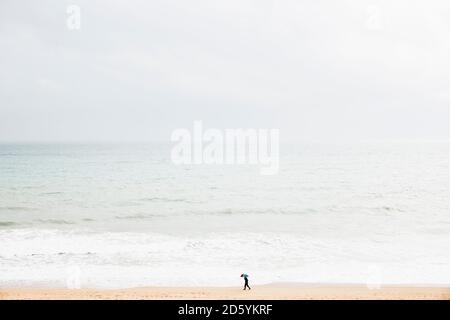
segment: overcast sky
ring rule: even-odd
[[[415,139],[450,139],[450,0],[393,0],[380,1],[290,0],[229,0],[225,1],[205,0],[118,1],[0,0],[0,141],[139,141],[156,140],[169,141],[172,130],[182,127],[191,128],[194,120],[203,120],[204,126],[222,128],[279,128],[282,140]],[[67,25],[67,7],[72,4],[79,6],[81,13],[80,29],[71,30]]]

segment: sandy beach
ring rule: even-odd
[[[237,287],[159,287],[116,289],[111,290],[101,289],[42,289],[34,288],[0,289],[0,299],[74,299],[78,300],[105,299],[122,299],[129,300],[142,299],[147,300],[186,299],[190,300],[203,299],[231,300],[236,299],[248,300],[257,299],[289,300],[332,299],[368,300],[375,299],[419,299],[450,300],[450,287],[416,286],[387,286],[376,289],[370,289],[365,286],[351,285],[334,286],[328,285],[271,284],[271,285],[254,286],[251,291],[245,291]]]

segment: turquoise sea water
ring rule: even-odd
[[[283,281],[354,283],[450,283],[450,143],[372,143],[349,145],[300,144],[280,146],[281,155],[279,175],[261,176],[259,167],[244,165],[195,165],[175,166],[170,159],[170,144],[105,144],[101,145],[61,144],[0,145],[0,286],[35,285],[65,286],[74,269],[82,287],[121,287],[163,285],[240,285],[239,275],[244,272],[250,274],[254,284]]]

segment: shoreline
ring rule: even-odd
[[[241,287],[148,287],[117,289],[96,289],[92,288],[86,289],[42,288],[0,288],[0,300],[54,300],[145,300],[278,300],[379,300],[414,299],[450,300],[450,286],[410,285],[386,285],[379,288],[369,289],[366,285],[306,284],[285,283],[287,284],[275,284],[252,286],[252,290],[243,291]]]

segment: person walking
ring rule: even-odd
[[[245,284],[244,285],[244,289],[242,290],[246,290],[247,287],[250,291],[251,289],[248,283],[248,278],[249,276],[247,274],[243,273],[242,275],[241,273],[241,277],[245,278],[244,279]]]

